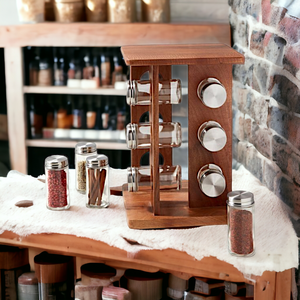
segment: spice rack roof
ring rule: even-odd
[[[46,23],[16,25],[10,26],[0,26],[0,47],[45,46],[104,46],[108,47],[112,46],[162,44],[179,44],[208,43],[223,43],[228,45],[230,42],[230,24],[200,23],[194,24],[174,23],[163,24],[141,23],[114,24],[110,23],[68,23],[44,22]]]

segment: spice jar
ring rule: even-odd
[[[228,247],[230,254],[237,256],[250,256],[254,255],[255,250],[254,227],[254,197],[252,193],[245,191],[233,191],[228,194],[227,206],[228,234]]]
[[[127,168],[128,187],[128,191],[135,192],[139,190],[139,186],[149,186],[151,182],[151,170],[150,166],[142,166],[138,168],[136,167],[131,167]],[[160,183],[161,189],[165,188],[166,189],[174,188],[175,189],[180,190],[181,186],[181,168],[178,164],[177,166],[160,166],[159,169]]]
[[[55,0],[54,10],[55,16],[56,21],[68,23],[69,22],[78,22],[82,21],[83,17],[83,15],[84,5],[83,0]]]
[[[133,123],[129,123],[126,127],[126,133],[127,147],[130,149],[145,149],[150,148],[152,139],[151,138],[151,123],[141,123],[137,124]],[[159,123],[159,148],[171,148],[180,147],[182,140],[181,126],[180,123],[164,122]]]
[[[39,300],[38,285],[38,281],[36,276],[34,272],[30,272],[26,273],[23,273],[18,279],[18,299],[21,300]]]
[[[68,171],[69,167],[68,160],[65,156],[59,155],[53,155],[46,158],[45,162],[45,166],[47,197],[47,208],[53,210],[61,210],[68,209],[70,206],[69,192],[68,181]]]
[[[75,149],[75,169],[76,187],[77,191],[82,192],[80,193],[85,193],[86,189],[86,161],[87,157],[96,155],[97,151],[96,144],[91,142],[80,142],[76,144]]]
[[[127,97],[126,97],[128,105],[151,105],[152,102],[151,97],[151,84],[149,80],[134,80],[128,82]],[[158,98],[159,104],[180,104],[182,96],[181,85],[181,81],[176,79],[171,79],[173,80],[159,82],[159,91]]]
[[[90,208],[104,208],[109,206],[109,198],[110,192],[109,188],[108,175],[109,168],[107,156],[103,155],[96,155],[90,156],[86,159],[86,189],[87,199],[86,206]]]
[[[127,23],[134,22],[136,19],[136,1],[134,0],[108,0],[108,21],[114,23]]]
[[[142,1],[142,20],[143,22],[162,23],[166,23],[170,22],[170,0],[157,0],[145,1],[146,0]]]
[[[106,22],[107,20],[107,0],[85,0],[85,7],[86,17],[88,22]]]
[[[43,22],[44,20],[44,1],[46,0],[17,0],[17,6],[19,18],[20,22],[25,23],[34,23]]]

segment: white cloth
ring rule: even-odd
[[[199,261],[205,256],[214,256],[233,265],[244,274],[260,275],[265,271],[281,271],[298,266],[298,240],[288,216],[287,207],[271,192],[265,187],[252,175],[242,167],[237,171],[233,171],[233,190],[241,189],[253,192],[255,197],[255,214],[256,254],[252,257],[244,258],[231,256],[227,249],[227,225],[199,227],[188,229],[140,230],[134,230],[127,227],[126,216],[122,197],[111,196],[109,208],[103,209],[88,209],[85,205],[85,195],[79,194],[75,189],[74,170],[70,170],[70,190],[71,208],[66,211],[51,211],[46,208],[46,193],[45,184],[30,176],[24,175],[15,171],[11,171],[6,178],[0,176],[0,234],[6,231],[11,231],[21,236],[43,233],[52,233],[69,234],[101,241],[127,251],[129,257],[134,257],[135,253],[143,249],[163,249],[172,248],[180,251],[184,251]],[[126,181],[126,171],[110,169],[110,186],[120,185]],[[20,200],[33,200],[34,206],[27,208],[20,208],[13,205]],[[125,239],[138,242],[133,245],[127,242]]]

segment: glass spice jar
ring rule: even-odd
[[[85,2],[85,7],[86,17],[88,22],[106,22],[107,20],[107,0],[84,0]]]
[[[112,23],[127,23],[134,22],[136,19],[136,1],[134,0],[108,0],[108,21]]]
[[[66,23],[73,22],[79,22],[83,20],[83,16],[84,6],[83,0],[55,0],[54,10],[55,16],[55,20],[58,22],[62,22]]]
[[[86,160],[86,191],[87,199],[86,206],[89,208],[105,208],[109,206],[109,199],[110,193],[108,176],[109,172],[108,157],[100,154],[100,155],[89,156]]]
[[[243,191],[238,190],[228,193],[227,208],[228,234],[228,247],[230,255],[239,256],[253,256],[255,252],[255,246],[254,223],[254,197],[251,192]]]
[[[142,20],[143,22],[162,23],[166,23],[170,22],[170,0],[143,0],[142,3]]]
[[[128,86],[126,99],[128,105],[151,105],[152,102],[151,97],[151,88],[150,84],[151,84],[149,80],[134,80],[128,82]],[[158,98],[159,104],[178,104],[181,102],[182,94],[181,85],[181,81],[176,79],[171,79],[173,80],[159,82],[159,91]]]
[[[45,17],[44,12],[44,1],[46,0],[17,0],[17,7],[18,11],[19,19],[21,23],[35,23],[44,22]]]
[[[45,163],[46,184],[47,196],[47,208],[51,210],[64,210],[70,208],[69,188],[68,184],[69,170],[69,166],[67,157],[60,155],[53,155],[46,158]]]
[[[91,142],[80,142],[76,144],[75,149],[75,171],[76,189],[81,193],[85,193],[86,191],[86,161],[87,157],[96,155],[97,151],[96,144]]]

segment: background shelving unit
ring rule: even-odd
[[[26,130],[26,116],[24,95],[28,93],[48,93],[55,94],[60,93],[98,95],[124,95],[124,91],[111,89],[83,90],[73,90],[62,87],[32,87],[24,86],[22,47],[28,46],[79,47],[108,47],[130,45],[169,44],[219,43],[230,44],[230,24],[158,24],[142,23],[120,24],[100,23],[96,24],[86,23],[72,23],[68,24],[52,23],[0,26],[0,47],[5,47],[5,65],[7,97],[7,105],[10,151],[11,168],[24,173],[28,171],[27,152],[27,146],[42,147],[54,147],[61,148],[74,146],[77,141],[59,140],[54,141],[34,140],[27,139]],[[97,145],[105,149],[125,149],[125,143],[103,143]]]

